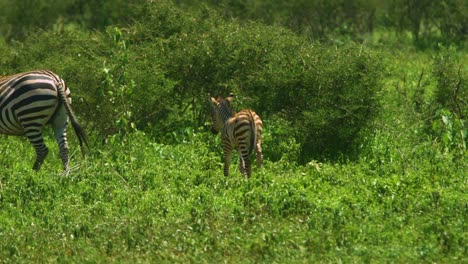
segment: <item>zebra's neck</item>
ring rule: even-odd
[[[220,105],[220,109],[219,110],[222,121],[224,125],[227,123],[230,118],[234,116],[234,112],[232,108],[228,106],[223,104],[224,105]]]

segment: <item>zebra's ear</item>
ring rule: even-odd
[[[217,104],[217,100],[215,98],[211,97],[211,96],[208,92],[208,102],[209,100],[210,104],[215,105]]]
[[[226,97],[226,100],[230,103],[231,103],[234,97],[234,95],[235,94],[231,93],[227,96],[229,97]]]

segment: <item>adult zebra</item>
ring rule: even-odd
[[[261,167],[263,159],[261,145],[261,138],[263,125],[259,116],[253,111],[247,108],[236,113],[231,104],[234,96],[232,93],[224,99],[221,95],[215,98],[208,95],[211,106],[211,117],[212,123],[211,130],[215,135],[221,130],[221,135],[224,154],[224,175],[228,177],[232,150],[237,148],[240,158],[240,163],[239,165],[241,173],[246,177],[251,177],[251,163],[249,157],[255,147],[257,160],[257,167]]]
[[[53,128],[60,150],[60,155],[66,175],[70,172],[69,163],[69,150],[67,142],[66,131],[69,117],[73,127],[78,137],[81,149],[83,153],[83,143],[88,144],[85,134],[78,122],[70,106],[71,102],[70,91],[63,80],[59,76],[52,72],[47,70],[36,70],[8,76],[0,77],[0,134],[20,136],[26,136],[35,149],[37,155],[36,160],[33,166],[33,170],[39,170],[48,153],[48,149],[44,143],[42,132],[45,125],[50,123]]]

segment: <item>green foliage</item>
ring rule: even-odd
[[[417,0],[397,0],[388,2],[389,10],[386,16],[386,22],[395,27],[401,32],[410,31],[413,37],[415,44],[422,47],[433,46],[439,42],[447,44],[456,43],[463,45],[466,39],[467,25],[468,18],[466,1],[460,0],[447,0],[439,1]]]
[[[226,94],[233,92],[239,95],[235,104],[237,109],[252,108],[264,119],[275,115],[289,121],[294,128],[289,130],[294,138],[286,140],[300,144],[301,153],[289,156],[296,157],[301,162],[349,153],[359,142],[358,133],[369,125],[378,111],[376,95],[380,88],[381,67],[374,54],[355,44],[346,45],[339,49],[319,44],[310,44],[306,40],[287,30],[254,23],[242,25],[232,21],[225,21],[209,8],[182,15],[182,11],[170,2],[147,2],[141,13],[141,17],[133,26],[125,28],[109,27],[105,33],[87,33],[78,29],[68,28],[62,33],[52,31],[31,35],[23,46],[18,47],[19,54],[6,61],[4,65],[18,65],[7,72],[21,71],[33,68],[47,68],[57,71],[67,82],[78,100],[76,104],[92,129],[103,136],[137,129],[146,131],[162,141],[170,139],[173,132],[189,127],[198,128],[207,121],[206,94]]]
[[[466,98],[468,98],[468,87],[467,83],[468,79],[468,68],[464,60],[467,57],[462,57],[457,54],[453,48],[445,49],[444,48],[434,57],[434,75],[437,81],[437,87],[435,93],[435,101],[439,107],[448,109],[455,114],[458,118],[465,119],[468,115],[468,102]]]
[[[331,50],[323,49],[315,54],[320,54],[318,58],[314,58],[310,73],[306,75],[303,88],[295,90],[298,94],[294,95],[295,101],[299,100],[299,104],[304,111],[299,116],[299,124],[303,125],[303,158],[314,155],[314,153],[325,153],[333,156],[339,153],[347,153],[360,143],[358,135],[360,131],[370,125],[379,110],[379,101],[377,97],[381,87],[382,69],[377,57],[362,51],[360,47],[352,45],[338,50]]]
[[[112,125],[117,127],[120,133],[124,134],[129,132],[133,129],[135,129],[135,124],[131,121],[133,104],[128,98],[134,93],[135,85],[134,80],[129,77],[127,70],[128,64],[127,43],[121,39],[122,33],[118,28],[114,28],[114,35],[113,37],[117,51],[115,51],[116,60],[115,65],[109,66],[105,64],[103,70],[105,74],[104,95],[103,95],[111,104],[111,109],[108,109],[114,117],[116,123]],[[111,71],[117,75],[112,74]]]
[[[172,22],[186,20],[185,15],[196,9],[206,10],[207,6],[215,9],[225,18],[236,18],[242,21],[256,21],[270,25],[286,27],[310,39],[342,44],[350,39],[363,41],[368,33],[372,33],[377,29],[396,30],[401,33],[411,32],[416,47],[434,47],[440,42],[447,44],[454,43],[463,47],[466,38],[467,26],[467,6],[464,0],[449,0],[439,1],[417,0],[406,1],[398,0],[371,1],[361,0],[356,1],[333,0],[329,1],[317,0],[295,0],[291,1],[261,0],[240,1],[236,0],[206,0],[202,1],[182,0],[171,1],[127,0],[109,0],[97,1],[75,0],[0,0],[0,35],[9,40],[23,40],[29,33],[53,28],[59,32],[71,24],[78,27],[104,30],[109,26],[125,26],[152,12],[163,21],[167,18],[167,13],[148,11],[147,7],[155,3],[174,7],[181,6],[180,15]],[[156,32],[165,32],[171,35],[170,30],[178,30],[182,24],[176,23],[155,23],[152,28]]]
[[[468,132],[468,128],[465,127],[465,120],[458,117],[447,110],[439,110],[436,114],[436,118],[432,124],[432,130],[435,135],[440,141],[444,150],[447,151],[455,150],[456,154],[463,158],[467,150],[467,144],[468,140],[467,136]]]
[[[43,171],[31,174],[28,159],[33,160],[32,150],[24,160],[15,152],[32,149],[27,142],[16,140],[0,142],[3,157],[7,157],[0,179],[0,255],[5,262],[45,261],[78,262],[87,261],[196,262],[227,261],[302,262],[331,261],[354,262],[386,260],[408,262],[463,262],[465,252],[464,223],[465,205],[462,173],[466,171],[466,164],[455,163],[428,145],[415,152],[405,172],[393,171],[392,167],[403,167],[405,162],[397,160],[383,164],[381,170],[373,169],[369,162],[333,164],[312,162],[303,166],[291,166],[284,162],[265,162],[264,169],[254,169],[254,177],[247,181],[237,171],[229,178],[223,177],[218,148],[213,148],[212,136],[207,133],[190,133],[190,141],[174,145],[158,144],[142,132],[133,132],[125,135],[127,144],[123,145],[118,135],[111,136],[107,144],[98,148],[85,159],[73,158],[75,169],[70,177],[61,177],[59,161],[56,167],[45,166]],[[54,163],[60,159],[55,145],[46,163]],[[54,141],[52,136],[46,140],[49,145]]]
[[[301,144],[296,141],[294,134],[298,132],[297,131],[288,120],[277,116],[275,116],[263,121],[264,128],[262,138],[262,143],[263,155],[272,161],[280,161],[293,166],[298,165],[296,164],[300,159]]]
[[[35,154],[29,142],[21,138],[0,136],[0,262],[12,263],[21,262],[265,262],[270,263],[359,262],[466,262],[466,174],[467,169],[466,86],[466,52],[461,44],[456,48],[446,49],[439,46],[436,53],[416,49],[385,27],[359,45],[349,40],[358,40],[386,15],[388,2],[360,1],[217,1],[219,7],[183,1],[99,1],[36,1],[39,12],[29,9],[21,11],[30,16],[21,21],[18,8],[30,2],[21,0],[14,7],[13,2],[0,0],[0,74],[9,74],[37,68],[51,69],[64,78],[72,92],[74,111],[90,136],[92,152],[81,159],[74,134],[70,135],[72,174],[68,177],[61,176],[61,165],[55,138],[48,127],[44,132],[50,151],[42,170],[32,173],[30,166]],[[224,95],[234,91],[236,109],[251,108],[260,114],[264,123],[263,145],[264,165],[260,170],[254,166],[252,178],[245,180],[236,168],[228,179],[222,176],[222,150],[219,138],[207,133],[207,92]],[[446,19],[436,15],[433,22],[424,22],[430,9],[459,2],[441,1],[421,8],[419,39],[435,47],[444,29],[433,29],[445,20],[457,26],[459,12],[451,12]],[[303,35],[326,39],[320,43],[311,41]],[[460,33],[454,33],[448,42],[457,42]],[[389,16],[385,26],[394,26]],[[319,18],[327,23],[310,22]],[[11,7],[11,15],[2,8]]]
[[[367,33],[372,31],[375,23],[375,12],[376,6],[374,1],[346,1],[338,0],[334,1],[312,0],[281,1],[275,0],[236,1],[230,0],[216,1],[206,0],[205,2],[217,9],[226,17],[236,17],[242,20],[253,20],[272,25],[281,25],[315,40],[327,40],[331,39],[339,43],[341,38],[357,38],[362,34]],[[191,6],[198,5],[191,1],[177,1]]]
[[[434,104],[433,108],[435,112],[435,116],[432,120],[432,131],[434,135],[441,143],[443,148],[447,151],[454,151],[459,157],[463,157],[467,149],[466,147],[468,140],[467,136],[468,130],[465,125],[465,121],[468,114],[468,103],[466,99],[468,97],[467,74],[467,67],[462,63],[463,59],[453,48],[443,49],[435,56],[434,61],[433,70],[437,85],[434,94]]]
[[[268,27],[255,23],[241,25],[234,22],[226,23],[208,8],[189,14],[178,20],[180,11],[168,4],[150,4],[142,21],[138,23],[133,34],[128,36],[130,42],[142,49],[139,53],[160,50],[158,61],[165,72],[167,78],[176,81],[171,99],[177,107],[173,110],[185,116],[185,123],[198,127],[205,122],[207,113],[205,96],[207,92],[214,94],[226,94],[232,91],[240,96],[236,105],[238,109],[249,107],[254,109],[263,117],[279,114],[290,120],[297,129],[293,133],[296,142],[300,143],[303,150],[301,156],[303,162],[314,156],[332,156],[345,151],[342,146],[349,146],[358,141],[356,134],[371,122],[378,109],[375,97],[379,89],[381,66],[375,62],[374,55],[364,50],[362,46],[348,44],[343,50],[317,44],[311,45],[291,32],[280,28]],[[154,25],[167,25],[161,28],[148,31]],[[179,122],[169,117],[166,122]],[[329,153],[324,154],[325,147]]]
[[[108,26],[113,25],[128,24],[138,13],[140,9],[136,8],[146,2],[146,0],[104,0],[98,1],[76,0],[0,0],[0,35],[9,40],[22,40],[33,32],[36,32],[52,28],[57,31],[61,31],[66,27],[71,24],[86,28],[99,29],[104,29]]]

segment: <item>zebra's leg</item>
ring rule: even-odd
[[[251,164],[249,155],[248,155],[242,159],[244,159],[244,162],[245,172],[244,177],[246,174],[247,178],[250,178],[251,174]]]
[[[251,175],[251,164],[249,155],[249,151],[246,145],[242,147],[239,147],[239,150],[238,150],[240,158],[240,170],[243,176],[247,178],[249,178]]]
[[[69,164],[69,149],[67,141],[67,136],[66,132],[68,121],[68,117],[65,109],[62,104],[58,110],[51,122],[54,132],[59,148],[59,154],[61,158],[63,165],[64,170],[66,175],[68,175],[70,171]]]
[[[257,143],[255,148],[256,152],[257,166],[259,169],[262,165],[263,161],[263,157],[261,145],[261,141],[259,139]]]
[[[244,176],[246,175],[245,168],[245,164],[243,159],[241,155],[239,155],[239,169],[242,175]]]
[[[38,171],[40,168],[48,153],[48,149],[45,144],[42,135],[42,131],[32,130],[28,130],[25,134],[28,139],[35,149],[36,153],[36,160],[34,164],[32,169]]]
[[[239,166],[240,171],[243,176],[247,178],[249,178],[251,175],[251,166],[250,159],[247,155],[247,157],[240,157]]]
[[[227,148],[225,146],[224,151],[224,175],[225,177],[229,176],[229,168],[231,160],[232,150],[233,149]]]

